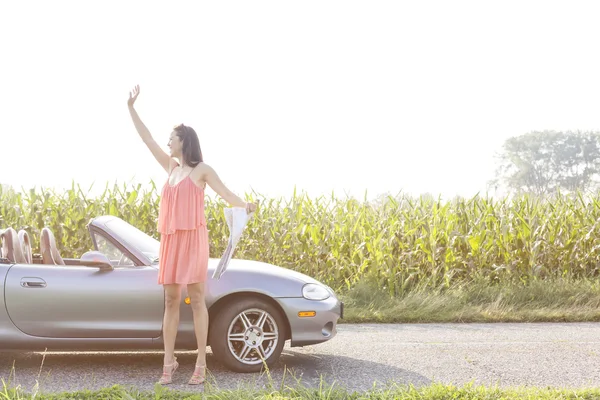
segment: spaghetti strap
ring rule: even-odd
[[[168,177],[170,177],[173,171],[176,167],[171,169],[171,161],[173,161],[173,160],[171,157],[169,160],[169,167],[170,171],[169,172]],[[178,167],[180,165],[175,161]]]

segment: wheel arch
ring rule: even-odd
[[[209,318],[209,331],[210,329],[210,321],[218,315],[219,311],[230,303],[240,299],[245,299],[254,298],[264,300],[277,309],[280,313],[285,322],[285,329],[286,333],[284,341],[291,339],[291,326],[287,315],[279,303],[269,296],[261,293],[249,291],[242,291],[229,294],[220,298],[214,303],[210,307],[208,310]],[[210,343],[206,344],[210,346]]]

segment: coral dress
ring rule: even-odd
[[[199,188],[188,175],[184,179],[175,185],[171,185],[168,178],[162,190],[159,209],[158,230],[161,235],[159,258],[159,265],[158,284],[187,284],[205,282],[207,275],[209,251],[208,231],[206,221],[204,203],[204,188]]]

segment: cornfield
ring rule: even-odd
[[[600,256],[600,204],[598,197],[558,196],[551,200],[526,196],[496,200],[479,197],[441,202],[434,199],[405,197],[391,198],[379,203],[331,197],[312,198],[294,193],[290,199],[258,199],[252,194],[246,198],[260,201],[259,210],[248,226],[234,257],[265,261],[307,274],[339,290],[351,288],[358,282],[367,282],[395,294],[416,288],[441,288],[483,279],[490,283],[524,282],[551,277],[589,278],[598,276]],[[40,189],[22,193],[0,188],[0,228],[26,229],[33,239],[34,252],[39,252],[39,234],[44,225],[54,231],[62,257],[78,257],[93,246],[85,226],[92,217],[107,214],[118,216],[159,240],[156,228],[160,190],[153,184],[143,191],[141,186],[107,186],[103,194],[91,198],[75,185],[61,193]],[[211,257],[220,257],[226,246],[229,233],[223,214],[224,201],[207,196],[206,209],[211,245]]]

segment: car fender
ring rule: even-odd
[[[272,264],[258,261],[238,259],[232,259],[227,269],[219,279],[212,279],[212,264],[207,279],[211,282],[207,285],[206,302],[211,318],[216,318],[221,307],[226,306],[231,301],[241,298],[247,298],[253,296],[264,298],[280,310],[287,323],[287,339],[291,338],[290,312],[284,308],[283,299],[303,299],[302,292],[303,286],[308,283],[322,284],[315,279],[301,273]]]

